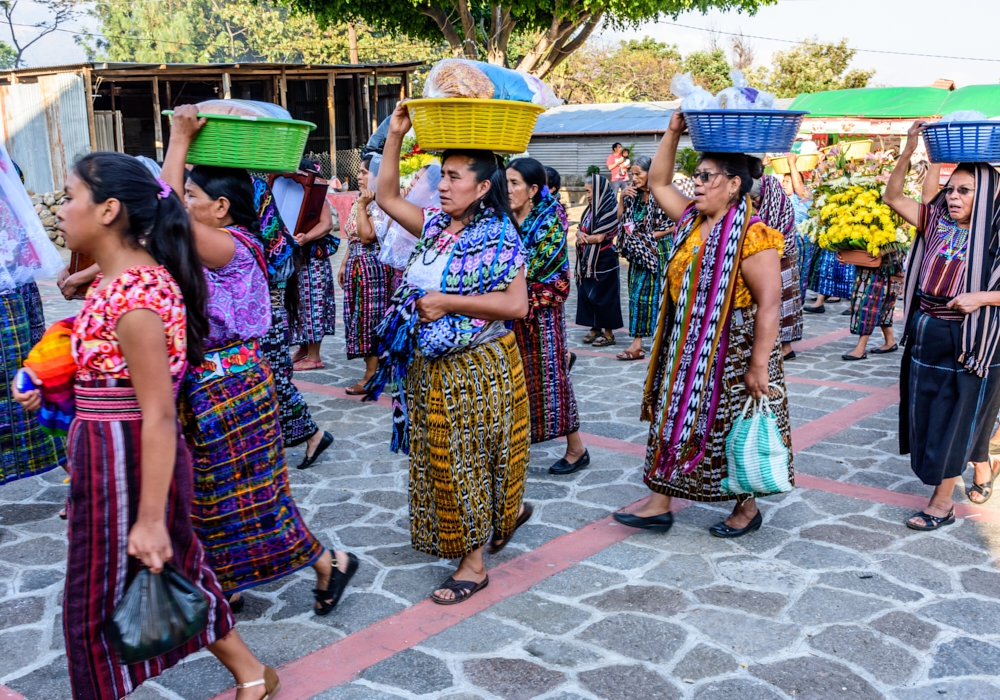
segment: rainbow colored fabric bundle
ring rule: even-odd
[[[74,319],[68,318],[57,322],[48,328],[38,343],[31,349],[24,364],[34,372],[42,382],[42,406],[39,412],[39,422],[43,430],[50,435],[65,436],[74,415],[74,403],[73,384],[77,367],[71,352],[71,333]]]

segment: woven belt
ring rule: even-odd
[[[240,341],[224,348],[206,353],[205,360],[201,366],[191,368],[188,375],[193,381],[201,383],[209,381],[229,375],[234,375],[258,366],[262,360],[259,341],[255,339],[250,341]]]
[[[75,409],[75,418],[82,420],[99,421],[107,422],[140,420],[142,415],[134,390],[131,386],[88,386],[79,384],[74,387]]]

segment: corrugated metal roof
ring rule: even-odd
[[[285,68],[300,69],[374,70],[379,69],[399,70],[416,68],[424,64],[424,61],[406,61],[408,62],[368,64],[314,64],[251,62],[221,63],[164,63],[108,62],[89,62],[43,66],[37,66],[2,72],[2,75],[31,75],[75,71],[88,68],[94,71],[111,70],[175,70],[179,69],[215,72],[227,69],[252,68],[277,69]]]
[[[666,129],[671,115],[680,105],[680,100],[631,103],[565,105],[551,109],[540,115],[532,136],[622,136],[663,133]],[[777,109],[786,109],[791,103],[792,99],[779,99],[775,101]]]

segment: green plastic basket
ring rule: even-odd
[[[309,133],[316,128],[316,124],[306,121],[236,115],[198,114],[207,120],[192,142],[188,152],[187,162],[193,164],[239,168],[260,172],[293,172],[297,170],[304,152]],[[162,113],[172,118],[173,110],[164,110]]]

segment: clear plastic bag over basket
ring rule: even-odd
[[[160,574],[155,574],[144,567],[131,583],[107,623],[106,632],[108,638],[123,664],[140,663],[175,649],[204,631],[208,623],[208,600],[206,594],[189,581],[182,573],[168,562]]]
[[[506,100],[532,103],[548,108],[559,106],[562,102],[544,82],[532,75],[482,62],[463,59],[444,59],[435,64],[428,75],[422,93],[423,98],[447,98],[452,97]]]
[[[395,221],[391,221],[380,248],[379,261],[398,270],[404,270],[418,240]],[[424,209],[440,207],[440,196],[438,192],[438,186],[441,180],[441,166],[434,161],[421,170],[411,185],[406,200]]]
[[[707,109],[715,109],[719,106],[715,97],[706,89],[695,84],[691,72],[676,75],[671,79],[670,91],[682,99],[680,107],[682,112]]]

